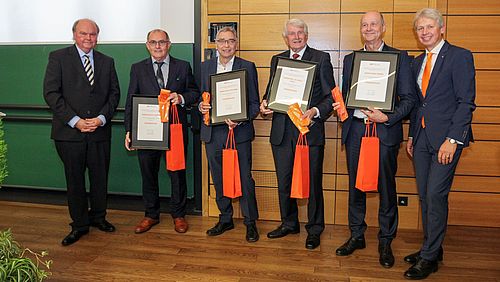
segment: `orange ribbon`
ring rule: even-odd
[[[348,117],[348,115],[343,98],[338,86],[337,86],[333,89],[332,89],[331,93],[335,102],[339,102],[340,103],[340,107],[336,110],[338,116],[342,122],[346,120]]]
[[[208,92],[203,92],[202,95],[202,99],[203,103],[209,104],[210,102],[210,93]],[[203,114],[203,118],[204,124],[208,126],[210,123],[210,115],[208,111],[207,113]]]
[[[165,89],[161,89],[160,94],[158,97],[158,101],[160,114],[161,122],[168,122],[169,120],[169,116],[170,100],[168,99],[170,95],[170,91]]]
[[[288,110],[287,113],[290,118],[294,124],[303,135],[310,131],[308,127],[311,121],[309,118],[302,119],[303,112],[302,111],[298,104],[299,103],[295,103],[291,105],[290,105]]]

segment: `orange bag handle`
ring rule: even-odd
[[[171,106],[172,114],[172,124],[180,124],[180,120],[178,114],[178,112],[176,104],[172,104]]]
[[[306,134],[303,134],[301,132],[298,138],[297,145],[303,145],[308,146]]]
[[[226,149],[236,149],[236,145],[234,136],[234,132],[233,129],[229,129],[228,136],[226,142]]]
[[[374,121],[373,123],[373,127],[370,133],[370,124],[372,124],[372,122],[367,121],[365,131],[364,137],[377,137],[376,124]]]

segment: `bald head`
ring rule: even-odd
[[[383,41],[382,39],[385,32],[386,28],[383,16],[380,12],[376,11],[367,11],[362,17],[360,23],[360,30],[365,46],[368,51],[376,51],[381,45]]]

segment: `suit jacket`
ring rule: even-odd
[[[188,62],[170,56],[168,77],[165,89],[175,92],[182,95],[185,103],[184,107],[178,106],[179,119],[184,126],[187,126],[187,116],[186,107],[191,105],[197,101],[199,97],[199,91],[194,79],[190,65]],[[141,61],[132,65],[130,73],[130,79],[124,117],[125,129],[127,132],[131,131],[132,121],[131,110],[132,112],[131,96],[135,94],[139,95],[158,96],[161,90],[158,84],[154,70],[151,56]]]
[[[94,49],[94,85],[91,86],[84,70],[81,59],[75,45],[50,52],[45,75],[43,92],[45,100],[51,109],[53,114],[51,138],[60,141],[82,141],[86,136],[93,141],[111,140],[111,120],[119,103],[120,93],[119,84],[113,59],[99,52]],[[82,133],[78,129],[70,127],[67,123],[75,116],[82,118],[94,118],[102,114],[106,120],[106,125],[97,128],[93,133]]]
[[[408,116],[411,112],[417,100],[415,92],[414,82],[412,78],[410,67],[410,59],[405,51],[401,51],[391,47],[384,43],[383,51],[393,51],[400,52],[397,81],[396,82],[396,92],[394,113],[386,113],[389,119],[386,123],[377,123],[377,134],[381,143],[388,146],[398,145],[403,139],[402,121],[404,117]],[[353,59],[353,52],[344,58],[343,76],[342,93],[345,101],[348,92],[352,69]],[[342,144],[345,144],[348,137],[350,127],[354,117],[354,109],[348,109],[349,118],[344,121],[342,128]]]
[[[467,146],[473,139],[471,126],[472,114],[476,107],[474,102],[476,90],[475,81],[475,71],[473,57],[470,51],[450,44],[446,41],[438,55],[433,69],[431,75],[425,99],[416,82],[416,90],[419,101],[413,111],[411,117],[410,136],[414,137],[413,144],[418,141],[419,133],[422,128],[420,123],[423,115],[425,118],[425,129],[430,142],[434,149],[438,150],[447,137],[457,140]],[[414,80],[417,81],[422,64],[425,57],[425,52],[414,60],[412,68]]]
[[[254,63],[235,56],[232,70],[246,69],[247,73],[247,93],[248,99],[247,103],[248,115],[250,120],[243,122],[234,128],[234,134],[236,143],[241,143],[253,139],[255,134],[252,120],[258,115],[260,108],[258,86],[258,78],[256,68]],[[217,57],[213,57],[213,58],[202,63],[201,70],[202,75],[201,80],[201,92],[207,91],[211,93],[210,84],[210,75],[217,73]],[[207,126],[202,122],[201,126],[200,139],[205,142],[210,142],[212,138],[212,130],[222,128],[227,133],[228,126],[224,124],[223,125]]]
[[[333,75],[333,68],[330,60],[330,56],[328,53],[306,46],[306,49],[301,59],[317,63],[316,74],[308,108],[317,107],[320,112],[320,118],[314,119],[315,123],[310,127],[310,131],[307,134],[307,140],[309,145],[325,145],[325,132],[324,123],[332,113],[332,107],[333,99],[330,91],[335,87],[335,83]],[[272,145],[280,145],[282,142],[286,124],[287,114],[279,113],[273,113],[270,141]],[[268,100],[269,93],[273,76],[276,70],[278,57],[290,58],[290,50],[281,53],[273,56],[271,62],[271,72],[264,99]]]

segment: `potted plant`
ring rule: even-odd
[[[52,274],[49,272],[52,261],[50,260],[43,260],[42,258],[49,254],[45,250],[41,253],[37,253],[27,248],[23,248],[13,238],[10,229],[6,230],[0,231],[0,281],[42,281],[50,275]],[[30,257],[31,257],[35,260],[33,261]]]
[[[8,175],[7,168],[7,145],[5,142],[4,137],[4,133],[3,128],[2,119],[5,115],[4,113],[0,112],[0,188],[7,175]]]

